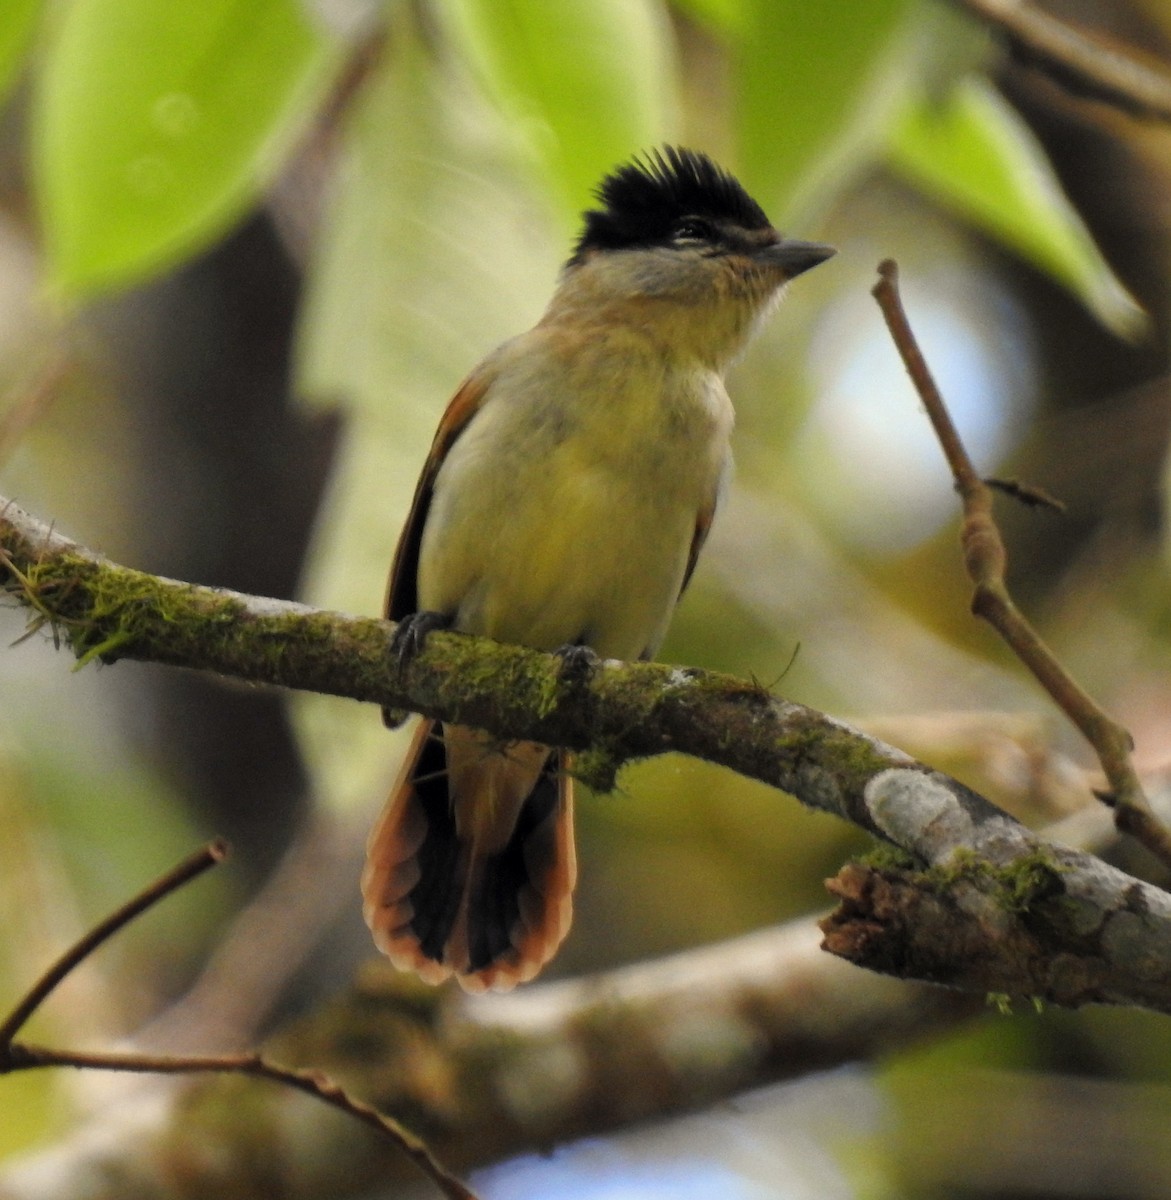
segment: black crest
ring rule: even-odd
[[[589,251],[637,248],[669,243],[680,221],[688,217],[731,222],[749,230],[769,227],[768,218],[735,177],[715,164],[706,154],[668,145],[620,168],[605,178],[595,193],[605,207],[585,212],[585,226],[570,262],[580,262]]]

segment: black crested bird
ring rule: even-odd
[[[385,615],[400,623],[398,643],[406,653],[432,628],[446,627],[540,649],[587,647],[605,658],[649,659],[656,653],[706,537],[729,469],[733,410],[722,380],[724,372],[788,281],[834,254],[824,245],[783,238],[736,179],[703,154],[669,145],[608,175],[545,313],[534,328],[498,346],[462,382],[439,424],[392,566]],[[475,729],[418,717],[413,738],[382,815],[371,833],[362,884],[365,916],[377,944],[395,964],[434,984],[454,975],[468,991],[504,990],[533,977],[554,954],[570,927],[576,866],[573,831],[573,788],[567,752],[532,742],[504,743]]]

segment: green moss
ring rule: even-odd
[[[125,631],[118,630],[102,641],[79,653],[73,670],[80,670],[93,661],[99,659],[105,662],[111,662],[116,660],[117,650],[131,641],[131,635]]]
[[[221,645],[233,654],[237,652],[265,663],[275,677],[287,658],[318,646],[333,646],[337,640],[333,615],[327,612],[278,612],[259,618],[240,606],[218,635]],[[385,666],[380,666],[378,682],[385,681]],[[201,629],[206,634],[206,624]]]
[[[1011,1017],[1013,1013],[1013,997],[1007,993],[990,993],[986,994],[985,1001],[987,1007],[995,1009],[1001,1017]]]
[[[837,726],[821,718],[815,720],[791,722],[777,744],[779,750],[790,757],[808,754],[815,757],[827,770],[843,781],[853,779],[860,785],[878,773],[895,765],[887,751],[853,729]]]
[[[179,588],[138,572],[121,569],[99,572],[89,585],[89,609],[70,623],[70,641],[75,653],[86,662],[95,657],[104,662],[115,661],[119,651],[129,652],[149,646],[156,636],[160,626],[166,627],[168,638],[182,631],[190,641],[207,640],[210,627],[218,627],[218,636],[241,637],[241,632],[235,624],[240,612],[239,603],[227,597],[208,599],[205,593],[197,600],[193,590]]]
[[[209,625],[224,630],[235,624],[241,605],[232,598],[189,588],[134,570],[96,562],[67,551],[44,556],[22,573],[9,566],[9,590],[37,612],[42,623],[51,624],[57,636],[65,639],[82,666],[96,660],[110,662],[148,646],[162,625],[172,638],[177,628],[189,627],[191,640],[207,637]],[[235,636],[246,636],[239,629]]]
[[[1014,1015],[1013,1005],[1015,997],[1006,993],[988,993],[985,999],[986,1005],[991,1008],[995,1008],[1001,1016],[1010,1017]],[[1036,1015],[1041,1015],[1045,1010],[1045,1001],[1039,996],[1027,997]]]
[[[900,872],[920,872],[924,866],[923,862],[902,848],[887,842],[876,839],[868,850],[855,858],[859,865],[881,871],[886,870]]]
[[[443,655],[451,678],[458,683],[461,691],[500,691],[514,699],[518,706],[535,707],[543,717],[555,709],[559,696],[556,665],[543,660],[532,661],[531,657],[506,644],[493,644],[453,637],[443,639]]]
[[[867,781],[880,772],[889,769],[894,765],[886,752],[870,743],[868,739],[852,730],[832,730],[827,739],[832,749],[831,769],[838,773],[845,773],[856,780]]]
[[[598,744],[574,754],[572,762],[572,776],[597,794],[604,795],[614,791],[618,772],[625,763],[625,759],[604,745]]]
[[[957,850],[946,864],[929,869],[923,876],[926,881],[942,890],[952,890],[958,882],[970,881],[992,896],[1005,911],[1017,915],[1025,913],[1039,902],[1052,898],[1063,890],[1061,875],[1064,869],[1047,848],[1040,847],[1002,866],[991,864],[968,849]]]

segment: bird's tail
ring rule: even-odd
[[[466,991],[506,990],[533,977],[554,954],[569,929],[576,876],[572,783],[565,769],[564,753],[529,741],[504,745],[474,730],[421,720],[384,810],[369,838],[362,882],[365,918],[380,949],[400,968],[413,970],[431,984],[455,975]]]

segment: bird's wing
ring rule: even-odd
[[[688,585],[697,564],[698,559],[711,527],[717,506],[718,490],[711,498],[708,504],[698,512],[689,552],[688,560],[679,595],[682,596]]]
[[[475,372],[464,381],[454,395],[443,415],[418,482],[408,517],[396,549],[387,586],[384,614],[387,619],[397,621],[418,611],[417,577],[422,537],[437,475],[450,449],[484,402],[492,376],[485,372]]]

